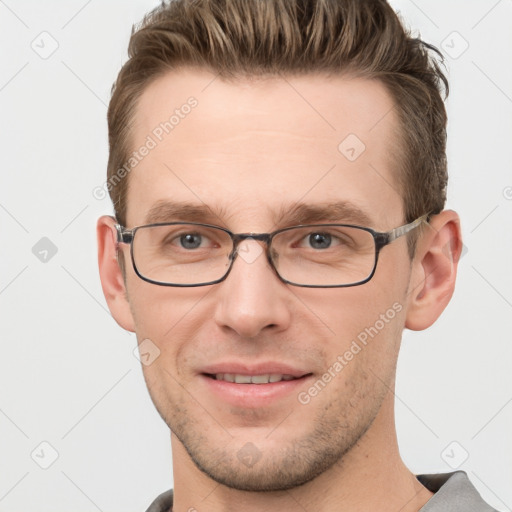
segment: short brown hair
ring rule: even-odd
[[[138,99],[150,83],[167,72],[182,66],[197,66],[208,70],[224,79],[269,75],[304,74],[313,72],[346,73],[381,81],[392,96],[400,124],[401,138],[397,177],[403,199],[406,223],[426,213],[436,214],[445,207],[447,180],[446,145],[446,114],[442,93],[448,94],[448,83],[440,68],[441,54],[434,47],[411,35],[385,0],[173,0],[166,2],[162,0],[162,4],[145,16],[138,27],[133,27],[128,51],[129,59],[122,68],[112,89],[112,95],[108,111],[109,151],[107,184],[118,222],[125,224],[128,180],[120,178],[116,173],[128,159],[131,151],[131,130]],[[410,255],[414,254],[414,239],[409,239]]]

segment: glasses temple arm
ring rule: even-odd
[[[133,230],[129,230],[122,226],[118,224],[115,225],[115,226],[117,234],[117,238],[116,240],[117,244],[123,243],[128,244],[132,243],[133,237]]]
[[[408,224],[395,228],[388,233],[389,236],[388,241],[391,242],[404,235],[408,233],[420,225],[428,218],[429,214],[424,214],[424,215],[415,220]]]

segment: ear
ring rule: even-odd
[[[445,210],[437,215],[433,216],[419,237],[417,243],[415,256],[413,262],[408,294],[408,306],[405,327],[414,330],[424,330],[434,323],[444,310],[451,298],[454,290],[458,263],[462,249],[462,241],[459,217],[455,211]]]
[[[115,226],[116,222],[114,218],[109,216],[102,216],[97,223],[98,260],[101,283],[104,295],[112,315],[118,324],[128,331],[135,332],[135,324],[132,316],[122,273],[117,258],[117,235]]]

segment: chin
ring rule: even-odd
[[[230,461],[226,460],[216,465],[212,465],[207,461],[193,460],[197,468],[214,481],[229,488],[241,491],[256,492],[273,492],[284,491],[299,487],[314,479],[329,469],[337,460],[324,459],[313,464],[308,464],[304,461],[291,460],[285,457],[281,460],[260,460],[251,467],[239,462],[236,457],[231,457]]]
[[[183,439],[177,436],[188,453],[195,466],[212,480],[231,489],[253,492],[271,492],[284,491],[304,485],[329,470],[348,453],[367,429],[359,425],[349,432],[338,425],[320,424],[311,432],[305,433],[295,439],[287,439],[278,444],[267,442],[265,447],[265,437],[253,443],[249,439],[236,441],[232,439],[225,444],[215,443],[204,437],[191,436],[190,429]],[[208,446],[222,446],[208,451]]]

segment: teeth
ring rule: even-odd
[[[239,374],[235,375],[235,381],[237,384],[246,383],[251,383],[251,376],[245,375],[237,375]]]
[[[252,376],[250,379],[252,384],[265,384],[269,382],[270,376],[268,375],[261,375],[257,376]]]
[[[225,373],[225,374],[220,373],[215,375],[216,380],[221,380],[233,383],[242,384],[264,384],[282,381],[287,381],[295,379],[292,375],[274,374],[253,375],[255,376],[248,375],[234,374]]]

